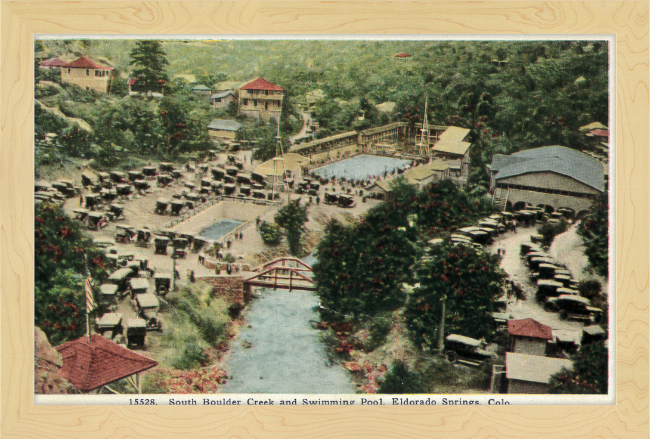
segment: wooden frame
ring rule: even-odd
[[[633,438],[648,437],[648,139],[648,2],[282,2],[1,2],[1,86],[0,235],[1,347],[1,437],[82,438],[131,437],[184,437],[189,438],[226,437],[304,438],[313,437],[468,437],[577,438],[600,437]],[[329,407],[212,407],[34,406],[33,401],[33,128],[33,34],[300,34],[313,35],[350,34],[361,35],[394,34],[515,34],[616,35],[617,138],[616,179],[617,186],[616,317],[616,405],[475,407],[461,406],[419,408],[398,406],[333,408]]]

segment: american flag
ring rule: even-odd
[[[93,295],[93,281],[92,279],[89,275],[85,283],[86,300],[86,304],[87,312],[90,313],[96,306]]]

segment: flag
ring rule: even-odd
[[[90,313],[96,306],[93,295],[93,281],[92,279],[89,275],[85,283],[86,301],[86,305],[87,313]]]

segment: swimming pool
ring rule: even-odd
[[[334,177],[339,178],[344,178],[348,180],[363,180],[372,177],[378,177],[386,173],[392,173],[394,170],[403,168],[412,162],[406,160],[380,156],[366,155],[361,155],[315,169],[311,172],[321,177],[328,178]]]
[[[230,219],[223,219],[213,224],[200,232],[199,236],[204,237],[203,238],[216,240],[222,237],[238,227],[240,225],[244,222]]]

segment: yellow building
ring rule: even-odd
[[[267,122],[272,118],[279,122],[282,108],[282,103],[285,89],[262,78],[259,78],[239,88],[239,113],[248,116],[267,121]]]
[[[61,78],[62,82],[70,83],[78,86],[86,90],[93,90],[102,93],[108,93],[110,84],[110,73],[113,69],[112,67],[101,65],[95,62],[86,56],[82,56],[81,58],[61,66]]]
[[[286,178],[289,179],[300,180],[302,176],[303,167],[310,163],[310,159],[294,153],[286,153],[284,156],[284,173],[282,167],[282,163],[273,159],[264,162],[257,167],[254,172],[264,177],[267,183],[271,184],[274,176],[278,176],[282,180]]]

